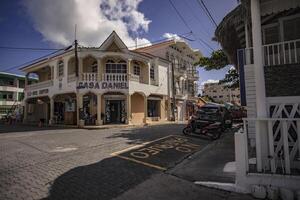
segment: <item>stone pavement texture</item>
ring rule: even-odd
[[[120,198],[131,193],[136,193],[148,185],[154,184],[152,187],[153,192],[150,194],[151,188],[147,189],[142,193],[146,197],[151,200],[151,195],[156,193],[155,187],[163,187],[167,184],[169,189],[158,195],[168,195],[172,196],[172,191],[176,191],[184,194],[181,199],[187,198],[191,199],[195,196],[210,195],[210,190],[212,197],[223,198],[224,191],[213,190],[195,185],[187,179],[178,178],[162,171],[137,163],[113,156],[110,154],[142,143],[149,142],[158,138],[170,135],[181,135],[182,125],[171,124],[173,125],[167,125],[133,128],[119,128],[99,130],[74,129],[70,128],[44,127],[43,128],[18,126],[11,127],[0,125],[0,199],[27,199],[107,199]],[[193,139],[203,150],[211,141],[199,139]],[[155,195],[152,199],[156,199]],[[224,198],[229,197],[225,195]]]

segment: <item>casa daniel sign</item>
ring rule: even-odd
[[[80,81],[82,82],[78,82],[78,84],[77,88],[80,89],[96,89],[111,90],[128,89],[128,82],[110,82],[104,81],[96,82],[84,81]]]

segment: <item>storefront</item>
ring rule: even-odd
[[[126,96],[120,93],[109,93],[104,95],[103,94],[104,104],[104,115],[103,113],[104,119],[104,124],[122,124],[126,123],[127,112],[126,111]]]

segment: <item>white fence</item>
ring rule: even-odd
[[[128,74],[120,73],[121,74],[117,73],[106,73],[102,75],[102,81],[120,82],[126,82],[128,80],[127,75]]]
[[[97,73],[82,73],[81,76],[81,80],[86,81],[98,81],[98,77]]]
[[[247,172],[254,170],[254,172],[262,173],[281,174],[293,174],[294,169],[300,170],[300,138],[300,118],[243,118],[244,127],[245,141],[242,143],[249,144],[249,138],[247,132],[249,122],[254,121],[255,123],[255,143],[254,147],[249,146],[245,145],[245,150],[246,154],[245,163]],[[255,158],[255,162],[250,163]],[[293,175],[300,175],[297,173]],[[250,151],[254,149],[256,151]],[[254,169],[253,166],[257,166]]]
[[[293,64],[300,63],[300,39],[289,41],[288,41],[264,45],[262,46],[264,55],[264,65],[266,66],[270,66],[288,64]],[[238,56],[240,51],[243,51],[244,55],[243,60],[239,60],[239,63],[243,63],[247,65],[249,64],[253,64],[253,48],[247,48],[245,49],[239,49],[238,52]]]
[[[40,82],[28,85],[26,87],[27,90],[41,89],[42,88],[48,87],[53,85],[53,80],[49,80],[41,82]]]

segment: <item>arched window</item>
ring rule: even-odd
[[[136,61],[133,62],[133,67],[134,75],[140,76],[141,66],[140,68],[140,63]]]
[[[104,66],[106,66],[105,70],[106,68],[106,73],[127,73],[127,66],[126,61],[122,60],[120,60],[116,62],[114,60],[110,59],[106,61],[106,65]]]
[[[64,63],[62,60],[58,62],[58,77],[62,77],[64,74]]]

